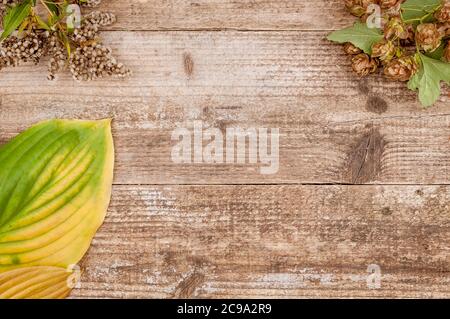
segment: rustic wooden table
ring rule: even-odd
[[[340,0],[128,0],[108,0],[102,7],[118,15],[118,23],[103,33],[106,43],[111,45],[118,57],[133,69],[135,76],[125,81],[111,79],[79,84],[65,74],[53,83],[45,80],[45,66],[24,66],[0,73],[0,143],[5,142],[34,123],[49,118],[99,119],[112,116],[116,151],[115,185],[108,216],[81,265],[84,271],[80,288],[73,290],[72,297],[166,298],[183,297],[450,297],[450,113],[448,91],[434,107],[424,110],[403,84],[392,83],[376,76],[361,81],[353,75],[340,47],[324,40],[329,31],[352,24],[353,19],[344,10]],[[171,134],[176,127],[191,126],[195,119],[214,127],[267,127],[280,129],[280,168],[278,174],[265,176],[249,165],[178,165],[171,161]],[[370,264],[379,265],[381,273],[381,287],[375,290],[366,283]]]

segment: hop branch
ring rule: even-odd
[[[58,73],[64,70],[68,70],[76,81],[87,81],[108,76],[113,76],[122,78],[130,75],[131,71],[116,60],[112,54],[112,50],[101,43],[99,31],[102,26],[107,26],[116,22],[116,18],[113,14],[97,11],[93,11],[83,16],[75,17],[76,11],[70,10],[75,5],[82,7],[94,8],[100,4],[101,0],[66,0],[62,1],[34,0],[0,0],[0,14],[7,23],[3,28],[0,46],[0,69],[7,67],[13,67],[25,62],[39,63],[42,57],[48,56],[48,80],[54,80]],[[37,11],[38,4],[46,13],[46,17],[42,17]]]
[[[419,99],[425,107],[434,103],[440,96],[435,94],[440,91],[440,81],[450,83],[450,0],[430,0],[425,2],[416,0],[345,0],[345,6],[350,13],[359,18],[360,22],[349,28],[332,33],[328,39],[344,44],[344,52],[351,57],[352,68],[354,72],[360,76],[367,76],[382,68],[383,73],[388,80],[407,82],[410,89],[419,90]],[[378,20],[382,23],[376,29],[369,25],[369,19],[379,12]],[[374,6],[378,11],[373,11]]]

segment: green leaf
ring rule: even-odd
[[[4,30],[0,37],[0,41],[4,40],[20,26],[25,19],[30,13],[32,6],[31,2],[32,1],[28,0],[19,5],[9,8],[4,18],[3,23]]]
[[[37,15],[35,17],[38,24],[41,28],[49,31],[51,30],[51,28],[42,18]]]
[[[59,10],[58,6],[54,3],[49,2],[45,4],[47,5],[47,6],[51,12],[55,15],[59,15]]]
[[[441,93],[441,81],[443,81],[450,85],[450,64],[431,58],[419,53],[419,55],[421,62],[421,68],[408,83],[408,88],[412,90],[419,90],[419,100],[424,107],[428,107],[434,104],[438,100]]]
[[[110,198],[113,174],[114,152],[109,120],[99,121],[81,121],[54,120],[41,123],[29,129],[15,138],[7,144],[0,148],[0,273],[18,268],[40,266],[65,267],[78,262],[86,252],[95,233],[102,223],[106,213]]]
[[[336,31],[332,33],[328,36],[328,40],[340,43],[344,43],[349,42],[364,51],[365,53],[370,54],[372,50],[372,45],[382,40],[383,39],[383,35],[380,29],[374,28],[369,28],[365,23],[357,22],[351,27]]]
[[[441,0],[408,0],[401,5],[402,13],[402,17],[403,21],[411,23],[412,22],[428,22],[434,19],[432,13],[436,11],[442,3]]]
[[[431,52],[425,52],[425,55],[433,59],[440,60],[443,58],[446,46],[446,44],[447,43],[443,42],[442,43],[435,51]]]

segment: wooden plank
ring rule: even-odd
[[[4,142],[35,122],[50,118],[77,118],[92,119],[113,117],[117,155],[116,184],[127,184],[333,183],[447,184],[450,164],[450,117],[448,97],[444,95],[434,107],[423,110],[417,102],[415,93],[408,91],[403,84],[388,82],[377,75],[361,81],[351,73],[348,61],[338,47],[324,40],[325,32],[105,32],[105,42],[111,44],[120,59],[133,68],[135,75],[127,81],[108,80],[77,84],[66,74],[54,83],[45,81],[45,67],[26,66],[2,71],[0,81],[0,141]],[[203,121],[204,125],[224,129],[228,127],[280,128],[280,168],[278,174],[262,176],[257,165],[181,165],[173,163],[170,156],[172,147],[171,134],[176,127],[192,127],[195,120]]]
[[[105,223],[98,233],[87,256],[81,265],[84,270],[80,288],[73,291],[72,297],[163,298],[264,297],[448,297],[450,290],[450,220],[450,186],[325,186],[116,186],[113,192],[112,203]],[[381,289],[369,289],[367,283],[368,267],[371,263],[378,265],[381,271]]]
[[[109,29],[116,30],[221,30],[225,29],[254,30],[328,30],[350,25],[357,19],[346,12],[342,0],[320,0],[316,1],[302,0],[241,0],[237,1],[229,0],[154,0],[150,1],[134,0],[125,1],[119,0],[109,0],[104,2],[100,9],[115,13],[118,17],[118,22]]]

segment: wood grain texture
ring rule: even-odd
[[[218,186],[115,186],[107,220],[95,239],[89,253],[82,264],[84,270],[80,288],[73,291],[72,297],[148,298],[263,297],[448,297],[450,292],[449,215],[450,188],[446,186]],[[377,264],[381,269],[381,289],[367,288],[367,269],[370,264]]]
[[[116,149],[115,185],[109,213],[82,265],[83,273],[81,287],[72,293],[72,298],[111,298],[362,297],[450,297],[450,207],[450,115],[448,86],[437,105],[426,110],[421,108],[414,93],[407,90],[403,84],[388,82],[379,75],[360,80],[350,72],[350,64],[339,46],[324,40],[329,31],[350,25],[355,19],[346,13],[341,0],[151,0],[108,0],[100,8],[117,14],[118,22],[103,33],[104,42],[112,47],[116,56],[134,71],[133,77],[125,81],[110,79],[78,84],[65,74],[54,82],[45,81],[45,66],[25,66],[0,72],[0,145],[37,121],[53,118],[99,119],[111,116]],[[223,130],[229,127],[264,127],[280,129],[280,169],[277,175],[262,176],[255,165],[175,165],[170,159],[172,131],[178,127],[191,128],[196,120]],[[367,268],[371,263],[381,266],[381,289],[367,289]],[[319,185],[315,184],[359,184],[355,185]]]
[[[341,0],[320,0],[316,1],[304,0],[208,0],[131,0],[125,1],[119,0],[104,1],[100,9],[115,13],[119,18],[117,23],[109,28],[115,30],[222,30],[226,29],[243,30],[327,30],[350,25],[356,19],[347,13]]]
[[[84,84],[75,83],[67,74],[55,82],[45,81],[45,66],[27,66],[2,71],[0,79],[0,139],[4,141],[37,121],[49,118],[75,118],[94,119],[113,117],[117,156],[116,184],[124,184],[336,183],[443,184],[448,183],[450,160],[450,113],[448,107],[448,97],[444,96],[434,107],[424,110],[416,100],[416,94],[407,90],[403,84],[388,82],[377,75],[361,81],[351,73],[348,61],[338,47],[324,40],[326,32],[289,32],[105,32],[105,42],[112,45],[119,58],[132,67],[135,76],[126,81],[108,79]],[[230,127],[280,128],[280,169],[277,175],[261,176],[259,167],[247,165],[179,165],[172,162],[170,155],[173,144],[171,140],[172,131],[178,127],[192,128],[194,120],[200,120],[207,126],[223,129]]]

